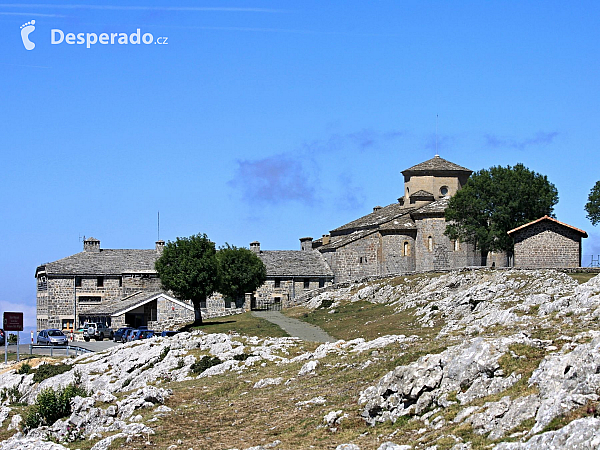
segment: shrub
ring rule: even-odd
[[[53,388],[47,388],[41,391],[37,396],[35,404],[31,406],[25,416],[22,429],[27,430],[38,427],[41,425],[50,425],[62,418],[70,415],[72,411],[71,404],[71,400],[77,396],[85,397],[89,395],[87,391],[79,385],[74,384],[70,384],[63,389],[54,390]]]
[[[17,374],[26,374],[30,373],[32,369],[30,364],[26,362],[21,365],[21,367],[17,370]]]
[[[318,307],[321,309],[325,309],[331,307],[334,301],[330,299],[324,299],[323,301],[322,299],[321,305]]]
[[[165,358],[168,354],[170,350],[170,347],[168,346],[164,348],[163,349],[160,354],[158,360],[159,362],[165,359]]]
[[[244,361],[248,359],[250,357],[256,355],[245,353],[240,353],[242,354],[237,354],[233,356],[233,359],[237,361]]]
[[[34,383],[38,383],[48,378],[61,374],[70,370],[72,366],[67,364],[61,364],[63,363],[55,365],[45,364],[38,367],[35,371],[33,379]]]
[[[0,400],[2,401],[7,400],[9,404],[18,404],[21,399],[21,394],[17,386],[14,386],[9,388],[3,388],[0,392]]]
[[[200,374],[206,370],[211,367],[222,363],[222,361],[217,357],[203,356],[201,359],[195,362],[191,365],[191,369],[193,373]]]

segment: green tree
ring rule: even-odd
[[[215,244],[207,238],[206,234],[199,234],[184,238],[177,238],[175,242],[170,241],[166,244],[160,257],[155,263],[155,267],[159,275],[163,288],[172,291],[176,297],[182,300],[191,300],[193,304],[195,313],[195,325],[202,324],[201,305],[205,304],[207,298],[219,288],[219,272]]]
[[[257,255],[252,251],[245,248],[238,248],[228,244],[220,248],[217,253],[217,258],[219,262],[220,276],[220,284],[219,291],[225,296],[233,300],[237,300],[243,297],[245,293],[254,291],[266,281],[266,269],[263,263]]]
[[[557,189],[546,177],[528,169],[520,163],[513,167],[509,166],[505,167],[498,166],[484,169],[473,174],[463,188],[451,198],[445,215],[447,224],[445,233],[452,239],[458,239],[475,245],[484,255],[489,251],[513,251],[513,240],[506,232],[510,230],[546,215],[553,216],[553,208],[558,201]]]
[[[595,185],[591,190],[588,197],[588,203],[584,206],[587,213],[587,217],[591,222],[594,226],[600,223],[600,181],[597,181]]]

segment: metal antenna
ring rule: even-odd
[[[436,114],[436,153],[435,155],[436,157],[439,156],[438,151],[438,114]]]

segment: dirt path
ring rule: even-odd
[[[277,325],[293,337],[297,337],[305,341],[318,342],[336,342],[337,340],[326,333],[325,331],[318,327],[296,319],[287,317],[277,311],[253,311],[252,315],[262,318]]]

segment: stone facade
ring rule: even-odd
[[[587,237],[586,232],[546,216],[510,231],[507,233],[513,236],[514,242],[514,266],[518,268],[572,268],[581,266],[581,239]]]
[[[101,249],[99,240],[90,237],[84,241],[84,251],[57,261],[39,266],[36,271],[37,285],[37,330],[48,328],[72,330],[74,321],[78,329],[86,321],[101,322],[113,327],[128,325],[137,327],[143,325],[160,328],[166,324],[178,322],[188,322],[194,318],[192,302],[178,300],[162,291],[160,280],[153,266],[164,247],[164,241],[158,241],[154,250]],[[210,297],[202,308],[202,315],[207,318],[237,313],[245,310],[244,302],[226,302],[220,293]]]
[[[445,213],[449,200],[467,181],[472,171],[440,158],[436,157],[403,171],[405,185],[404,194],[396,203],[383,207],[378,206],[369,214],[331,231],[320,239],[313,242],[313,247],[322,253],[335,275],[335,283],[371,277],[420,271],[446,270],[471,266],[480,266],[482,262],[481,254],[470,244],[452,241],[444,234],[446,226]]]
[[[294,304],[294,299],[312,290],[332,285],[333,281],[333,273],[323,256],[317,251],[312,249],[312,237],[300,238],[301,250],[297,251],[277,251],[261,250],[259,241],[251,243],[250,247],[264,263],[267,271],[267,280],[251,297],[251,309],[280,309]]]

